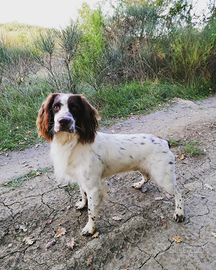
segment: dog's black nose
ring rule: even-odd
[[[64,117],[66,118],[63,118],[59,119],[59,123],[61,126],[62,127],[67,127],[71,125],[72,123],[72,119],[70,118]]]

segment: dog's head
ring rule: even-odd
[[[89,104],[89,103],[82,95],[66,94],[50,94],[40,108],[37,119],[36,124],[37,122],[38,134],[39,136],[43,136],[47,141],[52,142],[55,133],[61,132],[76,133],[78,136],[79,140],[82,144],[89,143],[93,143],[98,126],[97,116],[97,112],[95,108]]]

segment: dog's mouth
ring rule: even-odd
[[[72,118],[66,117],[61,117],[63,118],[59,118],[56,125],[55,124],[54,130],[56,133],[59,132],[63,132],[74,133],[75,131],[74,120]]]

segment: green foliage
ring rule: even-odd
[[[199,145],[199,143],[197,142],[185,142],[184,145],[184,153],[185,153],[190,156],[195,156],[204,155],[205,153],[204,151],[198,148],[197,149],[197,145]]]
[[[38,176],[38,172],[40,176],[41,175],[49,171],[46,167],[45,169],[39,169],[36,171],[32,171],[27,174],[13,179],[8,182],[6,186],[12,188],[14,188],[23,184],[24,181],[31,181],[29,180],[33,179]]]
[[[197,83],[201,81],[205,84],[209,79],[208,72],[206,68],[207,64],[208,58],[213,48],[213,43],[209,38],[203,39],[202,33],[198,30],[189,27],[182,29],[177,30],[173,35],[172,41],[170,45],[170,54],[172,58],[171,67],[172,73],[181,83],[185,83],[188,87],[191,83],[194,87],[198,86]]]
[[[97,88],[97,77],[100,73],[102,68],[99,60],[101,59],[106,46],[106,43],[103,37],[103,32],[104,20],[101,9],[99,8],[96,10],[92,11],[89,6],[85,3],[83,3],[82,8],[79,12],[78,24],[83,33],[83,35],[81,40],[79,53],[77,59],[75,62],[75,68],[77,71],[79,76],[84,78],[87,82]]]
[[[187,90],[187,88],[181,87],[177,85],[148,81],[150,82],[131,82],[116,86],[112,89],[111,87],[104,88],[93,94],[92,92],[84,92],[84,93],[93,105],[101,111],[103,116],[110,118],[120,117],[122,116],[126,117],[131,114],[142,113],[152,110],[152,108],[156,108],[160,104],[166,102],[175,97],[189,98],[193,98],[196,96],[192,94],[192,92]]]
[[[41,105],[45,98],[51,90],[47,86],[41,79],[38,82],[38,78],[33,78],[28,80],[25,85],[21,85],[19,92],[11,87],[5,89],[5,91],[1,94],[0,111],[0,121],[1,125],[0,134],[0,148],[11,150],[18,149],[26,148],[34,143],[43,141],[37,137],[36,122],[37,113]]]
[[[174,97],[194,99],[203,97],[216,92],[216,16],[215,7],[212,8],[202,27],[195,22],[196,16],[192,14],[192,6],[187,1],[179,0],[140,0],[136,1],[128,0],[116,0],[112,6],[113,10],[112,15],[103,15],[100,6],[93,11],[85,2],[80,10],[77,23],[72,23],[62,30],[45,29],[13,23],[0,26],[0,122],[1,126],[0,135],[0,147],[12,150],[27,147],[38,140],[35,124],[37,112],[46,96],[51,92],[59,92],[84,93],[90,101],[100,112],[104,119],[116,117],[127,116],[131,113],[143,113]]]
[[[70,92],[75,93],[76,93],[76,80],[74,79],[71,64],[72,59],[76,56],[77,51],[78,47],[81,37],[81,31],[78,30],[77,25],[74,25],[71,23],[72,24],[59,32],[57,32],[59,39],[59,45],[61,48],[61,54],[64,60],[65,65],[68,75],[69,88]]]
[[[48,30],[42,32],[39,36],[34,42],[35,48],[40,51],[38,52],[44,53],[48,53],[50,57],[51,58],[54,52],[55,44],[56,42],[55,38],[55,34],[53,30],[49,29],[46,29]]]

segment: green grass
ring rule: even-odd
[[[49,171],[51,171],[47,168],[43,169],[39,169],[36,171],[32,171],[27,174],[10,180],[6,185],[7,187],[14,188],[21,185],[24,181],[28,181],[32,179],[33,179],[38,176],[37,174],[41,175]]]
[[[181,145],[182,143],[180,140],[176,141],[178,140],[168,139],[169,142],[171,147],[176,147]]]
[[[204,151],[196,147],[199,145],[199,142],[185,142],[184,145],[184,151],[187,155],[192,156],[197,156],[204,155],[205,153]]]
[[[150,81],[151,82],[132,82],[116,86],[111,90],[108,88],[101,89],[98,93],[91,94],[86,93],[90,101],[100,112],[104,120],[119,117],[128,117],[131,113],[135,114],[140,113],[146,113],[158,107],[158,105],[167,102],[171,99],[175,97],[180,97],[184,99],[199,99],[203,97],[202,95],[198,93],[196,89],[189,89],[180,86],[176,84],[160,83],[160,82],[155,83]]]
[[[19,90],[16,90],[11,87],[5,88],[1,97],[0,108],[0,123],[1,127],[0,134],[0,149],[9,151],[18,150],[30,147],[37,143],[45,141],[43,138],[38,138],[36,126],[36,120],[39,108],[48,95],[50,93],[54,91],[41,77],[33,80],[28,79],[21,85]],[[131,82],[116,86],[111,91],[108,86],[103,88],[98,92],[96,91],[88,92],[84,90],[83,92],[89,100],[99,111],[103,121],[100,123],[103,124],[111,123],[120,117],[127,117],[131,114],[146,114],[151,111],[157,109],[158,105],[168,101],[175,97],[179,97],[185,99],[199,99],[208,95],[200,95],[196,89],[188,89],[177,84],[162,83],[148,82]]]
[[[19,91],[11,88],[5,88],[1,97],[0,108],[0,122],[1,126],[0,133],[0,148],[10,150],[17,150],[26,148],[42,141],[43,140],[38,138],[36,126],[36,120],[38,111],[42,103],[45,99],[48,94],[51,90],[41,81],[40,83],[36,82],[32,85],[28,81],[20,87]]]
[[[75,192],[79,190],[79,188],[78,184],[74,183],[68,183],[68,185],[64,187],[63,187],[69,194],[73,194]]]
[[[179,154],[184,154],[185,156],[192,157],[196,156],[205,155],[205,152],[199,148],[200,144],[200,142],[187,141],[177,140],[169,139],[170,146],[173,147],[179,147]]]

